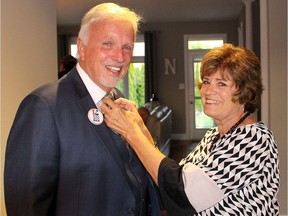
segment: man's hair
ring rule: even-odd
[[[122,7],[114,3],[103,3],[98,5],[97,5],[89,10],[84,16],[82,19],[81,23],[81,27],[79,32],[78,37],[81,38],[85,45],[86,44],[87,44],[89,36],[89,28],[92,23],[98,22],[106,20],[110,20],[125,21],[130,23],[133,27],[135,34],[136,35],[138,31],[139,23],[142,19],[142,17],[133,11],[128,8],[124,7]]]

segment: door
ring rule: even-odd
[[[188,132],[190,140],[199,140],[203,137],[207,130],[215,125],[213,119],[205,115],[203,111],[202,103],[200,93],[198,86],[200,79],[200,71],[201,61],[203,57],[209,50],[192,50],[194,51],[189,51],[187,61],[188,59],[188,98],[187,105],[189,117],[188,126],[189,124],[189,130]]]
[[[215,126],[213,119],[205,115],[203,111],[202,103],[199,89],[198,88],[198,83],[200,80],[200,69],[201,61],[205,54],[210,50],[215,47],[221,46],[225,42],[227,38],[227,34],[206,34],[202,35],[184,35],[185,59],[185,82],[187,87],[186,90],[186,129],[186,135],[189,140],[195,140],[193,141],[201,140],[204,135],[208,129]]]

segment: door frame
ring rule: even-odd
[[[201,61],[204,56],[209,50],[203,50],[189,50],[187,58],[188,64],[188,80],[189,80],[187,88],[188,90],[188,100],[186,105],[188,108],[188,123],[189,121],[188,136],[189,140],[200,140],[205,134],[207,130],[208,129],[196,129],[195,120],[195,111],[196,113],[195,106],[195,96],[194,92],[196,83],[194,81],[194,73],[195,75],[194,66],[194,62],[197,61]]]
[[[193,137],[195,133],[192,131],[193,127],[193,123],[191,123],[190,118],[192,114],[190,100],[190,92],[194,92],[194,88],[193,90],[194,85],[191,83],[195,80],[190,80],[191,75],[189,70],[191,67],[190,56],[191,58],[191,52],[206,51],[206,52],[209,50],[189,50],[188,47],[188,41],[191,40],[217,40],[222,39],[225,44],[227,41],[227,34],[225,33],[223,34],[196,34],[184,35],[184,54],[185,76],[185,111],[186,121],[185,123],[186,129],[184,137],[185,137],[185,140],[200,140],[203,136],[198,135]]]

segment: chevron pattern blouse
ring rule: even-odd
[[[253,124],[245,125],[238,128],[230,134],[225,135],[215,143],[212,143],[214,138],[218,133],[217,128],[210,129],[195,149],[184,159],[179,164],[183,166],[182,173],[185,192],[190,202],[198,213],[197,215],[262,215],[270,216],[279,215],[279,205],[276,197],[279,189],[279,163],[277,146],[272,133],[262,122]]]

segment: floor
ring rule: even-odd
[[[177,161],[178,162],[183,158],[187,156],[195,147],[198,143],[198,141],[188,141],[172,140],[171,143],[170,153],[169,157]]]

